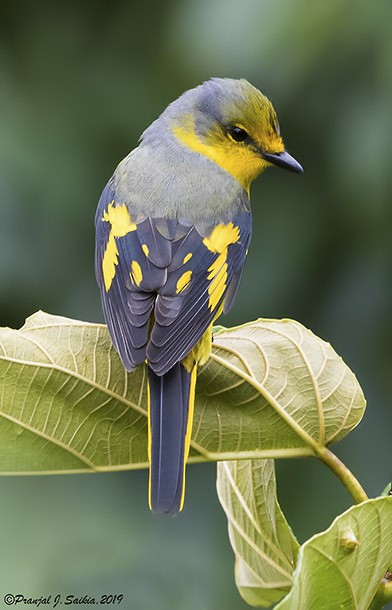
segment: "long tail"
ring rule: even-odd
[[[149,456],[150,466],[149,489],[149,506],[155,512],[176,513],[182,510],[185,491],[185,466],[189,451],[192,425],[197,365],[189,372],[181,363],[177,363],[174,367],[162,376],[156,375],[151,368],[148,369],[149,391]]]

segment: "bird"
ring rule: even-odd
[[[276,113],[270,100],[245,79],[212,78],[180,95],[142,134],[137,147],[120,162],[101,194],[95,218],[96,239],[95,272],[100,291],[104,317],[112,342],[128,373],[142,365],[147,367],[149,486],[149,507],[153,512],[175,514],[183,509],[185,490],[185,467],[190,447],[197,371],[208,359],[211,350],[213,324],[221,314],[230,311],[239,286],[251,238],[252,222],[250,203],[250,183],[270,165],[302,174],[304,168],[285,150]]]

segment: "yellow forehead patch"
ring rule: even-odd
[[[217,253],[221,253],[231,244],[235,243],[239,240],[240,234],[239,227],[234,225],[232,221],[227,224],[222,223],[214,227],[214,228],[210,236],[203,239],[203,244],[212,252]]]

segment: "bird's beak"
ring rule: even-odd
[[[263,151],[261,154],[262,158],[272,164],[296,173],[303,173],[304,171],[302,167],[289,153],[285,151],[276,153],[267,153]]]

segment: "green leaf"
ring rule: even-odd
[[[144,365],[131,374],[126,373],[111,343],[106,327],[37,312],[20,330],[0,329],[0,473],[31,473],[127,469],[147,466],[146,373]],[[231,330],[222,329],[215,337],[211,358],[199,372],[191,454],[190,461],[259,457],[283,457],[315,454],[315,447],[340,439],[359,423],[365,407],[363,394],[354,375],[328,344],[296,322],[285,320],[259,320]]]
[[[367,610],[392,560],[392,497],[384,497],[367,501],[348,510],[336,519],[328,530],[312,537],[301,548],[298,555],[298,562],[295,570],[293,587],[289,594],[276,606],[276,610],[328,610],[334,608],[343,608],[347,610]]]
[[[299,546],[279,506],[276,495],[275,469],[273,460],[243,460],[218,462],[217,490],[219,499],[228,519],[229,537],[236,557],[235,572],[236,584],[242,596],[248,604],[259,606],[268,606],[280,600],[290,590],[292,583],[292,575]]]
[[[199,374],[197,390],[198,396],[193,437],[199,449],[203,448],[211,459],[226,459],[315,455],[315,446],[324,446],[342,438],[360,422],[366,405],[362,391],[355,376],[330,345],[297,322],[289,320],[260,320],[221,332],[215,337],[211,358]]]
[[[110,343],[106,327],[102,325],[90,324],[39,312],[28,319],[20,331],[2,329],[0,333],[0,409],[2,418],[0,436],[0,471],[14,473],[34,473],[115,469],[126,466],[147,464],[146,445],[147,426],[146,421],[146,390],[144,382],[145,372],[143,366],[131,376],[127,374]]]

